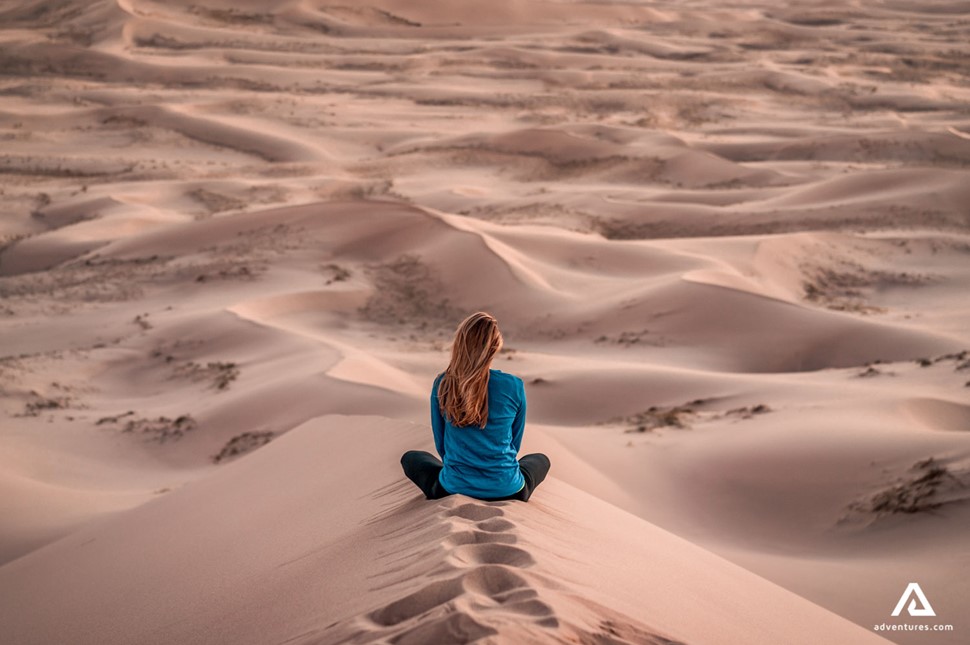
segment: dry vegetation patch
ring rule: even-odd
[[[329,263],[321,266],[321,271],[328,276],[325,284],[328,285],[338,282],[347,281],[352,275],[349,269],[335,263]]]
[[[702,409],[711,399],[696,399],[688,403],[672,406],[652,406],[646,410],[629,415],[610,419],[604,423],[626,426],[625,433],[644,433],[663,428],[690,429],[694,423],[724,419],[744,420],[773,411],[767,404],[760,404],[738,407],[721,412]]]
[[[956,469],[931,456],[916,462],[893,481],[877,490],[852,501],[847,506],[838,523],[860,522],[870,523],[890,516],[909,515],[934,511],[948,504],[967,501],[970,497],[969,478],[967,472]]]
[[[23,417],[34,417],[38,416],[44,411],[69,408],[71,406],[72,398],[68,396],[48,396],[42,395],[35,390],[31,390],[29,399],[25,404],[24,411],[16,416]]]
[[[186,377],[194,381],[209,381],[214,389],[221,390],[226,390],[232,382],[238,377],[240,372],[236,363],[231,362],[213,361],[208,362],[204,365],[190,361],[176,367],[174,371],[175,376]]]
[[[405,325],[425,331],[442,331],[452,328],[461,318],[461,312],[452,305],[448,298],[440,296],[444,286],[418,255],[404,254],[389,262],[369,267],[375,291],[359,311],[366,320],[384,325]]]
[[[886,286],[918,286],[927,282],[928,278],[910,273],[868,269],[854,262],[844,262],[836,268],[826,267],[805,267],[806,276],[803,282],[804,298],[808,301],[833,310],[868,314],[885,312],[885,308],[869,305],[866,297],[874,290]]]
[[[665,346],[665,340],[660,337],[652,336],[649,330],[646,329],[638,331],[623,331],[617,334],[611,335],[601,335],[595,339],[594,343],[601,344],[610,344],[623,347],[644,346]]]
[[[117,427],[121,420],[130,417],[120,428],[121,432],[126,433],[139,434],[149,441],[153,441],[161,444],[181,439],[188,433],[196,429],[199,424],[188,414],[181,415],[173,419],[163,416],[152,419],[141,417],[137,417],[132,410],[118,415],[103,417],[97,421],[95,425],[112,425]]]
[[[212,457],[212,461],[217,464],[242,455],[252,451],[268,443],[275,437],[275,433],[271,431],[253,431],[239,434],[230,439],[223,447],[220,452]]]
[[[0,277],[0,299],[22,305],[46,301],[67,312],[74,303],[105,303],[126,301],[139,298],[144,294],[140,283],[148,283],[165,272],[165,266],[172,260],[158,255],[122,259],[102,258],[96,253],[85,259],[71,261],[47,270],[12,276]]]

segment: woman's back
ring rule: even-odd
[[[439,477],[440,484],[450,492],[479,497],[503,497],[519,492],[525,483],[516,458],[520,448],[525,424],[526,402],[523,382],[519,377],[490,368],[488,384],[488,415],[485,427],[473,426],[456,427],[441,410],[438,398],[438,388],[442,375],[435,379],[431,394],[431,417],[435,446],[443,461],[444,467]]]

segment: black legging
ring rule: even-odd
[[[412,450],[402,455],[401,462],[405,475],[418,486],[429,500],[442,498],[452,494],[442,487],[437,478],[444,465],[440,460],[426,451]],[[542,453],[525,454],[519,461],[520,469],[525,480],[525,485],[521,490],[509,496],[498,498],[479,498],[485,501],[513,500],[528,501],[537,486],[545,479],[550,467],[550,460]]]

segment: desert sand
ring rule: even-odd
[[[325,2],[27,0],[0,4],[0,636],[4,644],[330,643],[846,643],[955,644],[970,642],[970,71],[970,6],[933,0],[833,2],[623,2],[505,0]],[[507,342],[494,367],[524,378],[529,404],[523,452],[544,451],[553,468],[530,502],[481,502],[462,495],[428,502],[402,474],[398,459],[408,449],[433,450],[428,418],[430,382],[447,364],[450,335],[459,319],[478,309],[497,315]],[[889,616],[909,582],[919,582],[937,617]],[[876,632],[874,624],[952,624],[949,632]]]

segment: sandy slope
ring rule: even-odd
[[[898,643],[966,643],[970,398],[970,208],[966,7],[948,2],[768,3],[421,2],[37,2],[0,6],[0,518],[0,621],[19,642],[238,642],[441,641],[471,639],[522,641],[641,642],[867,642],[910,581],[919,581],[950,633],[888,633]],[[553,474],[529,505],[480,504],[464,498],[425,504],[398,472],[399,452],[428,444],[426,388],[445,361],[454,322],[478,308],[498,315],[508,342],[497,366],[525,378],[530,404],[525,449],[551,455]]]
[[[328,416],[304,423],[261,451],[213,475],[120,516],[90,526],[0,568],[5,637],[19,643],[212,643],[452,642],[501,635],[503,642],[721,643],[885,642],[863,629],[696,546],[557,480],[533,503],[486,503],[459,496],[428,504],[400,479],[395,458],[410,445],[429,447],[425,426],[375,417]]]

